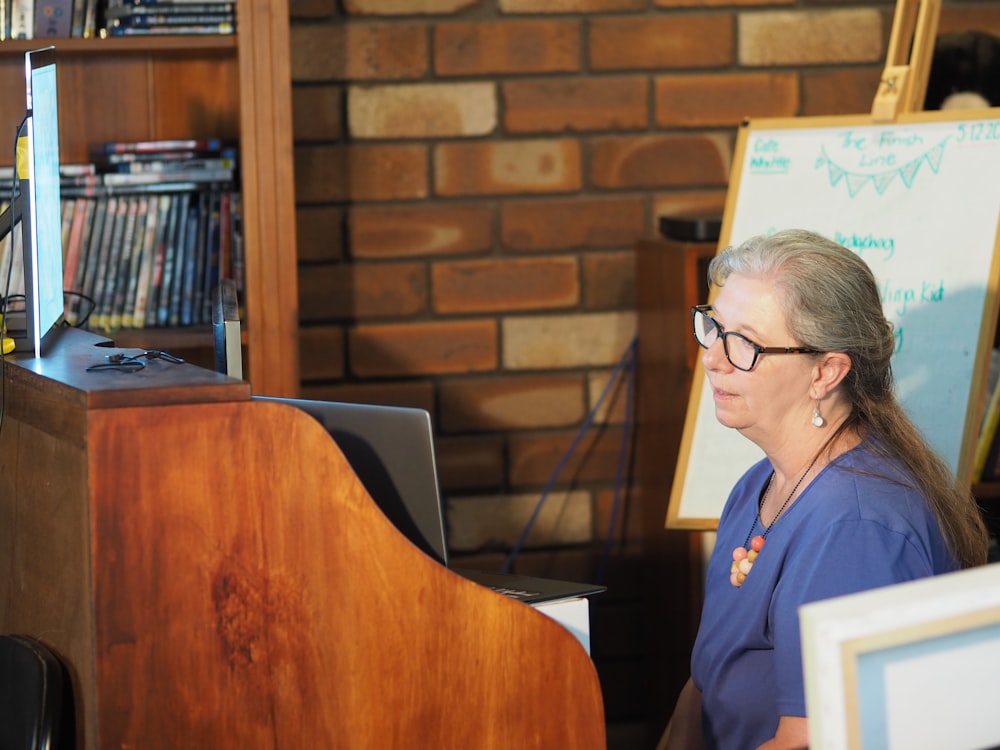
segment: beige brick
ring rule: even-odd
[[[362,200],[420,199],[428,196],[428,153],[425,145],[388,145],[324,146],[297,146],[294,152],[296,195],[298,203]]]
[[[297,257],[299,261],[334,261],[342,259],[344,255],[344,213],[339,207],[323,206],[298,206],[296,210],[296,221]]]
[[[480,496],[450,498],[447,503],[447,519],[449,531],[449,546],[457,552],[512,546],[517,543],[541,498],[535,494]],[[530,548],[583,543],[592,540],[593,511],[591,494],[584,491],[553,493],[547,495],[523,546]]]
[[[593,18],[589,27],[589,63],[594,70],[613,70],[714,67],[731,64],[734,38],[734,21],[732,15],[722,12],[675,15]]]
[[[738,56],[740,64],[748,66],[863,63],[882,60],[885,54],[881,13],[877,9],[859,8],[854,9],[816,10],[807,12],[787,11],[766,11],[744,12],[739,14]]]
[[[635,313],[628,312],[589,313],[566,315],[513,317],[503,319],[501,323],[503,342],[502,360],[504,368],[513,370],[566,368],[611,365],[619,361],[635,335],[636,327]]]
[[[337,326],[324,326],[320,327],[303,327],[299,330],[300,376],[303,381],[342,378],[345,372],[344,341],[343,331]]]
[[[727,185],[730,172],[733,146],[731,134],[711,134],[707,135],[659,135],[628,137],[613,137],[594,139],[588,144],[589,182],[596,187],[609,189],[708,186]]]
[[[644,199],[637,197],[582,197],[527,200],[514,200],[504,203],[501,209],[501,236],[504,247],[517,251],[573,250],[629,246],[643,233],[646,222],[646,204]]]
[[[362,205],[349,207],[349,239],[352,256],[359,259],[372,259],[437,256],[460,254],[482,254],[491,248],[492,240],[493,209],[490,205],[474,203],[447,203],[392,206]]]
[[[434,408],[434,385],[429,381],[406,380],[408,381],[384,381],[361,383],[326,383],[304,384],[301,389],[301,396],[308,399],[366,404],[397,406],[423,409],[433,414]]]
[[[495,370],[498,362],[497,326],[495,322],[484,320],[359,325],[349,332],[348,346],[352,373],[359,377],[390,377],[464,373]]]
[[[343,87],[332,85],[294,85],[292,89],[293,123],[294,137],[295,142],[324,141],[329,142],[339,140],[343,134]]]
[[[622,12],[643,10],[646,6],[646,0],[498,0],[498,8],[503,13],[536,14]]]
[[[519,21],[452,22],[437,24],[434,35],[434,71],[441,76],[477,76],[497,74],[523,74],[530,73],[575,72],[581,68],[581,23],[575,20],[517,20]]]
[[[428,83],[362,87],[353,85],[348,92],[348,124],[351,135],[356,138],[409,138],[468,137],[485,135],[494,131],[497,125],[497,103],[494,83]]]
[[[737,126],[744,118],[759,117],[792,117],[799,113],[799,81],[796,73],[764,72],[678,76],[663,76],[655,79],[655,123],[662,127],[694,127]]]
[[[546,427],[565,427],[577,424],[583,419],[585,394],[583,378],[578,375],[495,377],[445,381],[439,385],[440,415],[440,427],[443,432],[497,431]]]
[[[379,264],[344,264],[301,268],[299,276],[300,319],[304,322],[318,322],[338,320],[359,320],[394,317],[411,317],[428,312],[429,306],[429,294],[425,264],[420,263],[383,263]]]
[[[647,128],[649,123],[648,82],[645,76],[620,77],[603,78],[571,78],[513,81],[502,84],[501,94],[504,104],[504,128],[507,133],[578,132],[605,130],[633,130]]]
[[[591,430],[581,436],[572,453],[568,452],[578,435],[566,432],[544,434],[538,433],[520,433],[512,435],[509,440],[509,480],[512,487],[542,486],[553,480],[553,475],[557,467],[562,467],[554,482],[555,486],[576,486],[582,483],[599,482],[613,482],[617,474],[625,433],[619,427],[608,427],[602,430]]]
[[[438,437],[435,442],[439,481],[443,491],[482,489],[495,489],[503,486],[505,482],[504,439],[498,436],[462,436],[453,438]]]
[[[497,312],[564,308],[576,305],[580,297],[577,261],[575,257],[562,257],[491,259],[434,263],[432,267],[433,308],[437,314]]]
[[[293,25],[290,30],[291,76],[293,82],[345,80],[350,81],[375,80],[409,80],[421,78],[428,72],[429,61],[426,28],[419,24],[319,24],[315,25]]]
[[[565,192],[581,188],[581,159],[579,142],[571,140],[527,140],[522,141],[439,144],[434,151],[435,179],[435,193],[442,196]]]
[[[802,116],[813,116],[866,113],[870,112],[882,73],[882,66],[868,66],[861,68],[840,68],[835,70],[803,73],[803,95]]]
[[[636,302],[635,289],[635,255],[633,249],[614,252],[590,253],[583,256],[583,275],[584,305],[588,310],[611,309],[635,309]]]
[[[482,0],[344,0],[344,12],[354,15],[390,16],[395,15],[441,15],[452,14],[481,5]]]
[[[628,406],[629,372],[628,361],[620,369],[598,372],[592,372],[588,374],[588,414],[596,408],[597,412],[594,417],[595,423],[600,424],[610,423],[623,424],[626,420]],[[635,396],[633,384],[633,391],[632,398],[634,407]],[[600,401],[603,393],[604,400]],[[614,380],[610,381],[613,374]]]

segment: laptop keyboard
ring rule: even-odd
[[[491,590],[514,599],[520,600],[529,599],[541,595],[541,592],[500,586],[488,586]]]

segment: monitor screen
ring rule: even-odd
[[[50,47],[25,53],[27,112],[25,127],[25,165],[21,164],[21,150],[19,141],[18,173],[28,181],[21,194],[28,200],[22,211],[22,230],[24,253],[26,326],[36,357],[41,355],[42,340],[62,319],[64,312],[63,281],[63,256],[61,222],[57,93],[55,49]]]

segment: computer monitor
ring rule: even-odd
[[[15,170],[18,180],[18,189],[11,205],[0,218],[0,237],[20,226],[24,276],[24,304],[23,317],[13,313],[8,304],[5,313],[8,334],[18,342],[18,346],[32,349],[36,357],[41,356],[45,339],[61,324],[64,313],[60,178],[59,170],[58,109],[55,47],[25,52],[26,116],[17,141]]]
[[[214,343],[214,362],[216,371],[234,378],[243,379],[241,329],[236,282],[231,279],[222,279],[212,292],[212,308]]]

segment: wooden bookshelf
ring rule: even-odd
[[[14,135],[23,112],[24,91],[23,52],[52,44],[57,49],[60,114],[60,152],[63,163],[86,162],[91,143],[216,136],[239,141],[246,275],[243,299],[247,378],[256,394],[294,396],[298,391],[298,310],[288,17],[287,0],[237,0],[237,35],[169,36],[142,38],[9,40],[0,43],[0,101],[8,102],[0,128],[8,128],[7,140],[0,129],[0,165],[11,165]],[[165,349],[204,348],[208,340],[204,327],[195,330],[177,329],[123,330],[113,335],[118,345]]]

